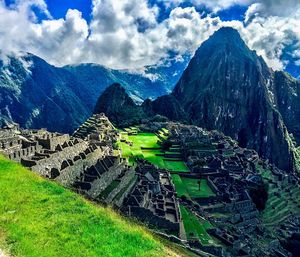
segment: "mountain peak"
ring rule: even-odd
[[[225,76],[229,76],[229,73],[235,74],[235,71],[247,66],[251,63],[252,66],[259,66],[258,69],[268,69],[263,60],[259,58],[255,52],[250,50],[236,29],[229,27],[223,27],[217,31],[199,47],[184,73],[182,77],[187,77],[195,79],[198,79],[203,76],[209,76],[211,73],[216,71],[216,67],[223,66]]]
[[[113,92],[114,91],[119,91],[117,92],[121,91],[119,92],[123,91],[121,92],[126,93],[125,88],[120,85],[122,84],[117,83],[113,83],[113,84],[109,86],[106,90],[107,91]]]
[[[238,30],[235,29],[231,27],[222,27],[214,33],[213,36],[220,36],[224,39],[225,37],[231,39],[232,39],[232,37],[242,38],[241,37],[238,31]]]
[[[127,93],[124,87],[123,87],[118,83],[114,83],[105,90],[99,98],[96,105],[94,112],[95,114],[100,113],[105,113],[114,124],[120,127],[127,127],[128,125],[137,124],[146,116],[140,107],[141,106],[137,106]]]
[[[228,52],[231,50],[232,53],[240,54],[242,53],[245,55],[251,56],[253,52],[250,50],[244,41],[241,37],[240,33],[235,29],[231,27],[222,27],[213,34],[207,41],[202,44],[198,50],[204,49],[205,49],[206,52],[206,48],[215,49],[215,51],[224,51]]]

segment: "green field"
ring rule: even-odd
[[[200,190],[199,189],[198,179],[194,179],[181,177],[177,174],[172,174],[172,178],[173,182],[175,185],[176,191],[179,197],[183,196],[183,195],[190,199],[191,198],[206,198],[215,196],[215,194],[209,186],[206,179],[201,179]]]
[[[299,213],[300,209],[300,202],[297,200],[300,199],[300,188],[294,186],[289,183],[285,182],[281,182],[278,184],[282,184],[280,188],[276,186],[277,182],[275,177],[270,169],[265,168],[260,164],[256,164],[256,168],[257,172],[261,174],[263,178],[268,185],[268,199],[266,203],[266,206],[262,213],[262,218],[264,223],[268,226],[275,226],[286,219],[290,214],[295,214]],[[277,193],[280,193],[280,197],[278,197]]]
[[[180,208],[184,225],[185,231],[186,231],[187,239],[189,239],[198,238],[200,241],[202,245],[208,245],[215,244],[214,240],[211,237],[207,232],[206,230],[210,228],[212,228],[212,226],[208,221],[204,220],[200,221],[191,211],[182,205],[180,205]]]
[[[206,179],[201,179],[200,189],[199,191],[199,186],[198,181],[200,180],[188,178],[182,178],[182,180],[184,184],[188,191],[189,195],[193,198],[206,198],[215,196],[215,194],[212,190],[208,184]]]
[[[171,171],[180,172],[189,172],[189,170],[183,161],[167,161],[165,160],[164,162],[165,168]]]
[[[270,183],[269,190],[269,197],[267,201],[265,210],[262,212],[262,216],[264,224],[273,226],[281,222],[291,214],[295,214],[299,213],[300,209],[300,203],[298,199],[300,199],[300,188],[292,186],[289,184],[285,185],[284,189],[279,189],[274,186],[274,184]],[[276,196],[275,193],[278,193],[280,190],[280,197]]]
[[[190,199],[190,197],[185,185],[183,183],[181,179],[180,175],[176,174],[171,174],[172,180],[175,186],[178,197],[185,196],[189,199]]]
[[[41,178],[17,164],[0,157],[0,186],[1,190],[0,199],[0,248],[13,256],[19,256],[34,257],[41,256],[45,257],[96,256],[175,256],[175,253],[160,242],[146,230],[139,226],[126,220],[108,208],[99,207],[89,202],[82,197],[54,183]]]
[[[122,156],[129,159],[130,163],[132,164],[135,157],[142,158],[147,160],[159,168],[165,169],[176,172],[190,172],[183,161],[173,161],[167,160],[162,156],[156,156],[164,153],[160,150],[159,139],[154,133],[139,133],[136,135],[128,135],[124,132],[121,133],[121,139],[128,142],[118,142],[118,145],[122,151]]]

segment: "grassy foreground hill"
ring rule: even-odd
[[[41,178],[19,165],[0,156],[0,254],[1,250],[13,256],[37,257],[64,256],[68,257],[75,256],[123,256],[180,256],[184,255],[166,246],[149,232],[141,227],[121,217],[108,208],[99,207],[89,202],[82,197],[54,183]]]

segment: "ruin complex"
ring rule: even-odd
[[[156,133],[163,152],[160,156],[169,162],[181,160],[187,166],[187,171],[174,171],[160,168],[141,158],[135,158],[135,164],[129,163],[128,158],[122,158],[122,152],[116,143],[121,140],[130,145],[130,143],[120,137],[120,131],[114,127],[104,114],[95,114],[77,129],[72,135],[49,132],[45,129],[33,130],[24,130],[15,124],[0,129],[0,152],[8,158],[20,163],[39,175],[57,182],[98,203],[109,205],[128,216],[135,217],[161,235],[188,248],[196,253],[206,252],[214,256],[279,256],[288,257],[292,256],[280,240],[284,240],[293,237],[295,233],[299,233],[300,215],[300,204],[296,199],[300,198],[299,178],[297,174],[284,172],[260,158],[255,151],[239,147],[235,141],[215,131],[209,132],[199,127],[170,122],[144,124],[129,131],[129,135],[137,135],[139,130]],[[208,238],[207,242],[190,231],[185,212],[190,215],[201,224],[208,223],[204,233]],[[206,186],[208,195],[202,195],[200,190]],[[158,133],[163,128],[169,132]]]

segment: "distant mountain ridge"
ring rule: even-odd
[[[84,121],[90,116],[93,111],[99,95],[110,85],[115,82],[121,83],[134,100],[141,103],[146,98],[155,98],[170,92],[180,74],[176,76],[169,74],[167,76],[158,76],[157,80],[153,81],[135,72],[112,70],[96,64],[83,64],[58,68],[49,64],[42,59],[31,54],[29,54],[22,58],[9,57],[9,63],[4,63],[0,60],[0,125],[13,121],[18,123],[25,128],[39,128],[44,127],[52,131],[65,132],[72,132]],[[156,72],[162,72],[168,68],[159,68]],[[172,80],[167,78],[172,76]],[[154,68],[151,72],[155,72]]]
[[[295,140],[299,145],[300,125],[300,91],[300,82],[283,72],[274,72],[266,64],[262,58],[248,48],[236,30],[231,28],[222,28],[200,46],[171,94],[160,97],[153,101],[147,99],[140,107],[147,116],[158,114],[173,120],[192,123],[210,130],[217,130],[237,140],[242,147],[255,149],[264,158],[268,159],[282,169],[287,170],[296,170],[295,145],[290,134],[292,134]]]

